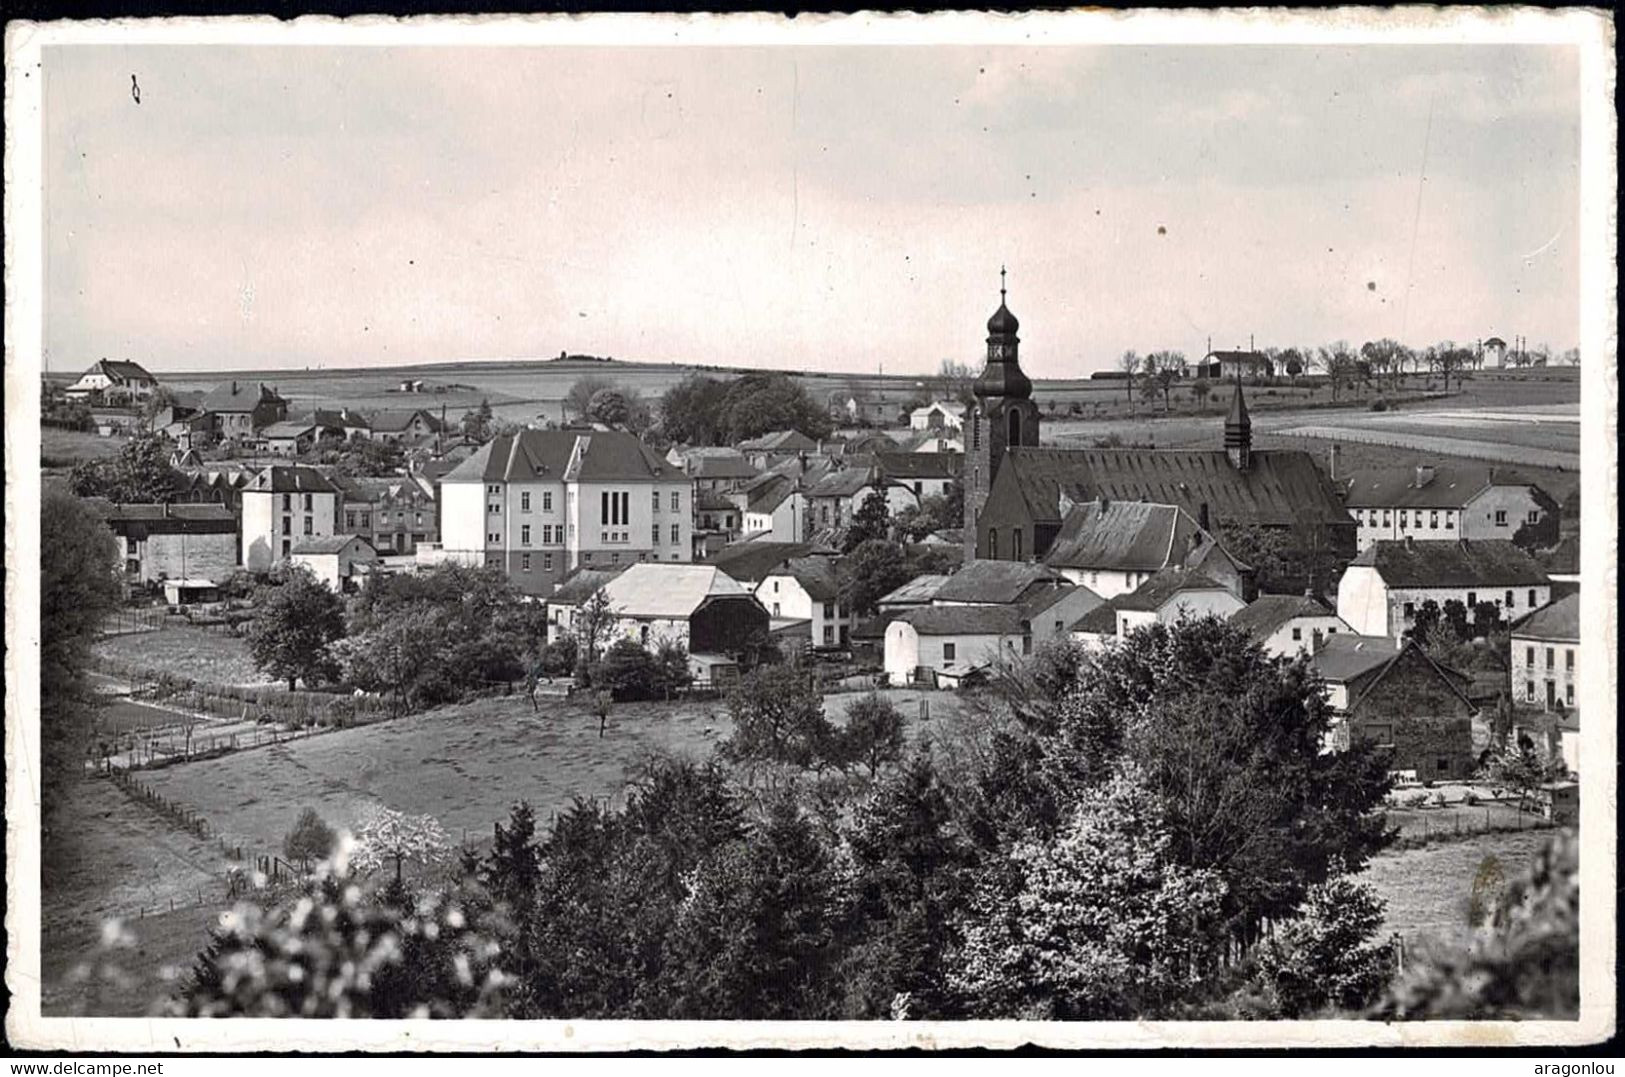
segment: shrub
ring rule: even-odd
[[[602,658],[594,667],[591,680],[594,686],[608,690],[615,701],[620,702],[660,698],[663,679],[654,657],[634,640],[622,638],[609,647]]]
[[[1387,400],[1383,397],[1379,396],[1371,401],[1369,405],[1369,410],[1373,412],[1385,412],[1389,410],[1390,406]]]
[[[1474,789],[1468,789],[1463,798],[1463,804],[1469,807],[1475,806],[1481,802],[1481,798]]]
[[[323,821],[313,808],[307,807],[300,814],[294,828],[284,837],[283,854],[288,860],[305,863],[327,857],[334,847],[337,838],[334,830]]]
[[[541,655],[541,668],[544,675],[550,677],[562,677],[572,675],[577,665],[578,649],[574,635],[565,635],[543,648]]]

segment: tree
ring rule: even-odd
[[[333,850],[337,842],[337,836],[334,830],[324,822],[314,808],[306,807],[301,812],[293,829],[284,836],[283,854],[289,861],[297,861],[308,866],[310,862],[325,859]]]
[[[872,540],[888,540],[890,533],[890,516],[885,494],[880,490],[871,490],[852,517],[847,527],[842,549],[842,553],[849,553],[859,545]]]
[[[842,604],[861,616],[873,615],[878,600],[917,575],[910,571],[906,554],[901,545],[880,539],[868,539],[855,547],[838,563],[838,577]]]
[[[1169,410],[1169,394],[1173,382],[1185,374],[1187,367],[1186,359],[1182,352],[1165,350],[1149,353],[1141,362],[1142,379],[1149,395],[1153,397],[1158,393],[1162,395],[1165,415]]]
[[[427,866],[441,861],[452,851],[452,843],[437,820],[428,814],[408,815],[383,806],[373,810],[358,827],[350,863],[356,871],[366,874],[393,864],[395,883],[401,883],[403,864],[410,863]]]
[[[279,680],[286,680],[291,692],[302,678],[308,683],[325,679],[336,669],[330,647],[344,636],[343,601],[302,566],[290,571],[285,583],[265,585],[255,592],[255,616],[248,631],[248,646],[257,668]]]
[[[106,617],[117,608],[120,596],[118,552],[113,534],[88,504],[47,485],[40,501],[40,710],[39,715],[43,790],[41,803],[46,838],[66,792],[64,785],[81,774],[95,698],[86,681],[90,652]]]
[[[143,432],[131,438],[121,448],[118,457],[111,460],[82,461],[74,466],[69,479],[70,490],[79,497],[103,497],[119,503],[166,503],[174,500],[176,487],[174,470],[168,464],[168,450],[159,436]]]
[[[585,417],[609,427],[624,427],[631,417],[631,408],[625,393],[618,387],[599,389],[589,400],[585,413]]]
[[[1199,377],[1192,382],[1190,393],[1193,401],[1200,407],[1211,395],[1211,384],[1204,378]]]
[[[613,630],[617,614],[612,601],[606,591],[601,588],[596,591],[582,604],[575,617],[573,627],[577,641],[578,659],[577,674],[578,680],[583,680],[582,673],[586,674],[583,684],[591,684],[591,672],[598,660],[599,648]]]
[[[578,419],[589,419],[592,398],[601,391],[616,389],[615,381],[605,376],[596,374],[589,374],[581,377],[575,381],[565,395],[563,402],[568,411]]]
[[[1177,827],[1168,821],[1153,791],[1155,781],[1128,768],[1083,791],[1060,831],[1051,838],[1029,838],[1011,848],[1007,864],[993,863],[985,870],[963,922],[964,944],[951,979],[979,1016],[1024,1019],[1072,1019],[1153,1018],[1181,998],[1208,970],[1218,949],[1225,882],[1213,868],[1191,868],[1177,854]]]
[[[1367,887],[1345,876],[1336,876],[1309,888],[1299,914],[1282,925],[1275,937],[1259,951],[1261,973],[1272,992],[1282,1018],[1303,1019],[1331,1010],[1358,1013],[1373,1005],[1394,974],[1396,956],[1390,944],[1372,944],[1384,921],[1384,903]]]
[[[1295,385],[1297,378],[1305,371],[1305,361],[1303,355],[1298,349],[1292,348],[1283,353],[1285,363],[1284,370]]]
[[[872,691],[850,704],[846,723],[839,736],[841,758],[861,764],[868,770],[871,779],[875,779],[886,765],[895,764],[901,759],[905,742],[903,715],[889,701]]]
[[[496,824],[491,849],[479,869],[480,879],[496,900],[509,906],[510,911],[522,914],[533,905],[542,872],[540,849],[537,839],[534,811],[528,802],[522,800],[511,808],[508,825]]]
[[[1388,375],[1391,388],[1398,389],[1406,365],[1414,362],[1415,354],[1411,349],[1389,338],[1362,343],[1360,354],[1379,383],[1384,375]]]
[[[362,690],[384,692],[390,700],[391,716],[399,717],[428,696],[432,699],[442,694],[424,691],[424,687],[441,681],[437,658],[451,627],[447,618],[435,609],[423,608],[411,615],[389,618],[360,635],[349,637],[335,644],[334,655],[349,682]]]
[[[945,358],[939,364],[938,377],[944,397],[968,407],[974,404],[975,398],[973,389],[978,373],[967,363],[949,358]]]
[[[613,643],[593,669],[591,682],[595,688],[608,691],[612,699],[617,702],[657,699],[665,694],[663,671],[653,655],[633,639],[622,637]]]
[[[1339,399],[1341,389],[1354,379],[1357,356],[1346,341],[1338,341],[1318,349],[1318,363],[1326,375],[1331,386],[1334,401]]]
[[[810,397],[799,383],[788,375],[774,372],[745,374],[728,385],[720,408],[723,443],[737,443],[775,430],[792,429],[814,439],[826,438],[834,427],[826,410]]]
[[[1125,375],[1124,383],[1127,400],[1132,406],[1134,385],[1141,372],[1142,360],[1138,353],[1132,350],[1127,350],[1118,358],[1118,369]]]
[[[789,665],[761,666],[744,677],[729,696],[728,704],[734,727],[732,735],[719,746],[724,759],[747,764],[773,763],[820,770],[838,759],[839,734],[824,713],[821,695],[802,671]]]
[[[1520,735],[1515,742],[1491,750],[1485,769],[1491,781],[1508,789],[1518,795],[1518,810],[1521,815],[1537,797],[1540,790],[1546,783],[1567,777],[1567,768],[1560,756],[1542,752],[1527,735]]]
[[[659,405],[660,424],[663,435],[674,443],[705,446],[724,444],[725,425],[723,406],[730,383],[699,374],[690,374],[664,393]]]
[[[461,430],[464,437],[473,442],[482,443],[490,440],[492,436],[493,412],[488,400],[483,397],[478,408],[464,413],[461,420]]]

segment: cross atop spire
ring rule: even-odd
[[[1001,279],[1000,296],[1001,294],[1001,305],[1005,302],[1006,294],[1006,267],[1001,263],[1000,275]]]

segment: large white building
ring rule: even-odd
[[[1510,675],[1513,698],[1520,704],[1540,707],[1548,711],[1576,709],[1577,671],[1576,666],[1580,643],[1579,616],[1579,593],[1573,593],[1535,612],[1514,625],[1510,634]]]
[[[1456,466],[1419,465],[1413,468],[1391,468],[1360,471],[1350,476],[1345,503],[1357,526],[1357,548],[1361,551],[1382,540],[1451,541],[1460,540],[1513,539],[1520,528],[1537,526],[1548,520],[1553,541],[1556,540],[1558,504],[1536,484],[1507,470],[1466,465]]]
[[[149,396],[157,389],[158,381],[139,364],[129,361],[103,359],[98,361],[64,391],[69,398],[81,399],[95,395],[122,392],[134,399],[143,399]]]
[[[242,526],[241,545],[242,564],[253,571],[265,571],[277,562],[290,560],[295,546],[304,540],[329,537],[336,533],[342,495],[338,487],[320,471],[304,465],[272,465],[257,473],[240,493]]]
[[[1504,618],[1510,621],[1549,604],[1552,586],[1545,572],[1529,554],[1508,540],[1428,542],[1411,540],[1375,542],[1355,558],[1338,581],[1337,614],[1360,635],[1398,637],[1413,625],[1416,611],[1431,600],[1442,609],[1450,600],[1462,603],[1470,620],[1478,603],[1494,602]]]
[[[577,568],[611,568],[646,562],[691,562],[694,480],[629,434],[615,431],[527,430],[493,439],[440,480],[442,556],[468,563],[501,567],[524,593],[545,596],[570,571]]]

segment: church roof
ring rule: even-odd
[[[1254,450],[1247,470],[1236,469],[1222,450],[1063,449],[1044,447],[1013,447],[1002,464],[995,483],[1014,482],[1035,522],[1060,524],[1060,493],[1065,492],[1075,503],[1103,498],[1113,501],[1144,501],[1177,505],[1199,521],[1201,505],[1207,504],[1213,519],[1264,526],[1321,525],[1352,526],[1352,520],[1335,491],[1308,453],[1298,450]]]
[[[1250,419],[1245,404],[1241,384],[1238,377],[1235,384],[1231,407],[1225,423],[1226,432],[1239,431],[1245,429],[1250,431]]]
[[[990,318],[987,324],[988,334],[993,335],[1014,335],[1019,329],[1019,321],[1008,308],[1002,300],[1000,306]]]

